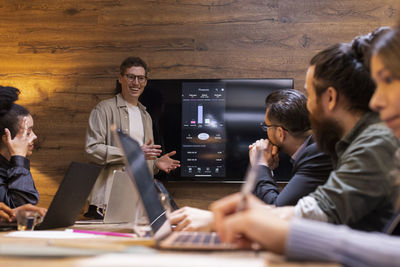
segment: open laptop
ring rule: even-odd
[[[134,223],[136,215],[136,211],[134,207],[137,207],[139,199],[139,195],[129,176],[126,172],[117,170],[113,172],[112,180],[112,184],[110,192],[110,195],[103,219],[98,219],[80,220],[75,222],[75,224],[107,224],[130,223]]]
[[[71,163],[54,197],[42,222],[35,226],[35,230],[43,230],[55,228],[67,227],[73,225],[91,190],[102,168],[96,165],[76,162],[71,162]]]
[[[116,223],[133,223],[135,219],[135,208],[138,204],[139,200],[139,196],[137,191],[132,182],[129,176],[126,172],[120,171],[115,171],[109,200],[104,217],[103,223],[107,224]]]
[[[194,249],[215,250],[224,249],[222,250],[235,249],[234,245],[221,242],[216,233],[184,232],[173,232],[169,221],[166,215],[166,212],[161,203],[156,189],[153,184],[153,179],[147,166],[146,160],[138,143],[128,136],[115,129],[112,129],[114,136],[118,145],[124,153],[126,168],[141,197],[144,206],[158,246],[162,248],[175,249]],[[255,169],[248,172],[253,174],[257,172]]]
[[[35,226],[35,230],[42,230],[66,227],[73,225],[93,186],[102,168],[96,165],[75,162],[71,162],[57,191],[42,222]],[[7,223],[9,222],[2,222],[0,227],[2,231],[13,230],[17,229],[17,223],[15,222]]]
[[[179,209],[179,207],[172,197],[172,196],[169,192],[165,187],[162,182],[156,179],[154,179],[154,184],[159,194],[160,193],[165,194],[168,198],[171,211],[174,211]]]

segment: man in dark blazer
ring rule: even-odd
[[[295,205],[300,198],[307,195],[315,190],[317,186],[324,184],[332,170],[332,162],[329,156],[319,151],[316,144],[313,139],[310,128],[309,115],[306,107],[307,99],[305,95],[298,91],[294,90],[278,90],[270,94],[266,99],[266,105],[265,124],[262,128],[267,132],[268,140],[259,140],[250,146],[250,160],[252,164],[261,164],[254,194],[259,198],[268,204],[273,204],[277,206]],[[278,151],[288,154],[292,160],[292,176],[289,182],[281,192],[279,192],[279,187],[276,181],[280,179],[273,171],[279,164]],[[255,163],[255,151],[263,146],[267,147],[263,152],[263,157],[259,162]]]

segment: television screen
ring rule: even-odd
[[[265,97],[274,90],[293,88],[293,79],[170,79],[149,80],[140,101],[145,105],[153,120],[155,143],[162,145],[164,152],[177,151],[175,158],[181,160],[181,168],[165,176],[170,180],[239,181],[243,179],[249,162],[248,155],[248,146],[258,139],[267,137],[266,133],[262,131],[260,124],[264,121],[265,111]],[[275,171],[280,172],[280,177],[289,177],[291,169],[288,156],[280,155],[280,167]]]

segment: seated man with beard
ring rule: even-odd
[[[364,56],[369,56],[367,47],[344,44],[337,44],[317,54],[312,59],[306,75],[306,89],[308,96],[307,107],[310,113],[310,119],[315,138],[319,148],[328,154],[332,155],[334,162],[334,168],[325,184],[319,187],[312,193],[300,199],[296,206],[290,207],[276,208],[273,212],[287,218],[294,216],[338,224],[345,224],[356,229],[368,231],[380,231],[392,215],[396,196],[395,179],[389,174],[393,167],[393,158],[398,145],[396,139],[391,132],[380,120],[378,115],[370,110],[368,106],[369,101],[375,90],[375,85],[370,76],[368,62]]]

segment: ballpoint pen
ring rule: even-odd
[[[265,144],[263,142],[263,144],[258,150],[257,148],[255,159],[253,165],[250,165],[247,170],[246,175],[245,183],[243,184],[240,192],[241,196],[240,202],[239,202],[236,210],[241,211],[246,209],[247,201],[247,196],[253,191],[256,184],[258,171],[259,170],[259,166],[258,162],[260,161],[262,153],[265,148]]]

